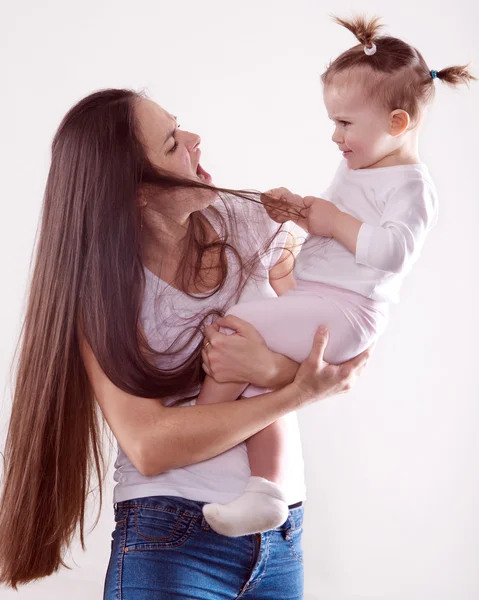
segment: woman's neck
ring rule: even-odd
[[[186,235],[189,226],[190,216],[180,219],[176,219],[146,208],[145,207],[143,217],[143,246],[146,248],[153,248],[156,253],[166,254],[173,250],[177,250],[178,246]]]
[[[151,272],[164,281],[175,286],[178,277],[188,266],[181,263],[184,256],[189,237],[187,232],[191,222],[191,214],[182,219],[170,217],[150,209],[149,213],[144,213],[143,217],[142,242],[142,262]],[[207,252],[203,256],[203,266],[214,273],[210,288],[216,286],[216,264],[219,259],[216,251]],[[217,237],[217,233],[209,220],[205,218],[209,241],[213,241]],[[191,257],[186,262],[190,265],[195,263],[195,257]],[[191,248],[189,252],[194,252],[195,248]],[[193,289],[194,292],[199,290]]]

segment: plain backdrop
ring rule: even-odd
[[[331,59],[356,43],[352,34],[331,22],[329,13],[347,16],[359,11],[383,16],[389,32],[420,48],[431,70],[471,61],[479,75],[478,6],[474,0],[438,1],[384,1],[345,2],[241,0],[160,0],[2,1],[0,20],[1,195],[0,238],[1,283],[0,306],[0,441],[2,449],[10,410],[9,370],[25,306],[26,284],[50,157],[51,140],[65,112],[82,97],[106,86],[145,89],[152,98],[178,117],[181,126],[202,135],[203,164],[218,185],[263,189],[284,185],[301,194],[318,194],[328,184],[341,156],[331,140],[332,126],[323,107],[320,74]],[[421,158],[428,164],[440,195],[440,221],[427,242],[421,258],[403,287],[401,304],[393,307],[390,325],[377,346],[370,368],[352,392],[305,409],[300,415],[308,489],[304,538],[307,600],[477,600],[479,596],[479,453],[478,332],[479,281],[478,204],[479,83],[454,91],[437,82],[437,97],[422,135]],[[0,600],[59,599],[101,599],[113,525],[111,472],[105,486],[105,501],[98,526],[88,536],[85,554],[76,544],[67,560],[72,567],[16,593],[0,587]],[[91,524],[97,505],[90,503]]]

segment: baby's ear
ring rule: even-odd
[[[410,123],[410,119],[409,114],[405,111],[401,109],[396,109],[390,113],[389,118],[389,132],[391,136],[396,137],[404,133],[408,128]]]

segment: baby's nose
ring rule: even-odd
[[[342,143],[343,139],[342,139],[343,137],[337,129],[336,129],[333,134],[332,137],[332,141],[337,144]]]

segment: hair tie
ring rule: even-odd
[[[373,42],[372,45],[370,47],[364,46],[364,51],[366,55],[370,56],[375,54],[377,50],[377,48],[375,44]]]
[[[437,71],[435,70],[431,70],[430,72],[431,76],[433,79],[433,80],[438,78],[437,73]]]

